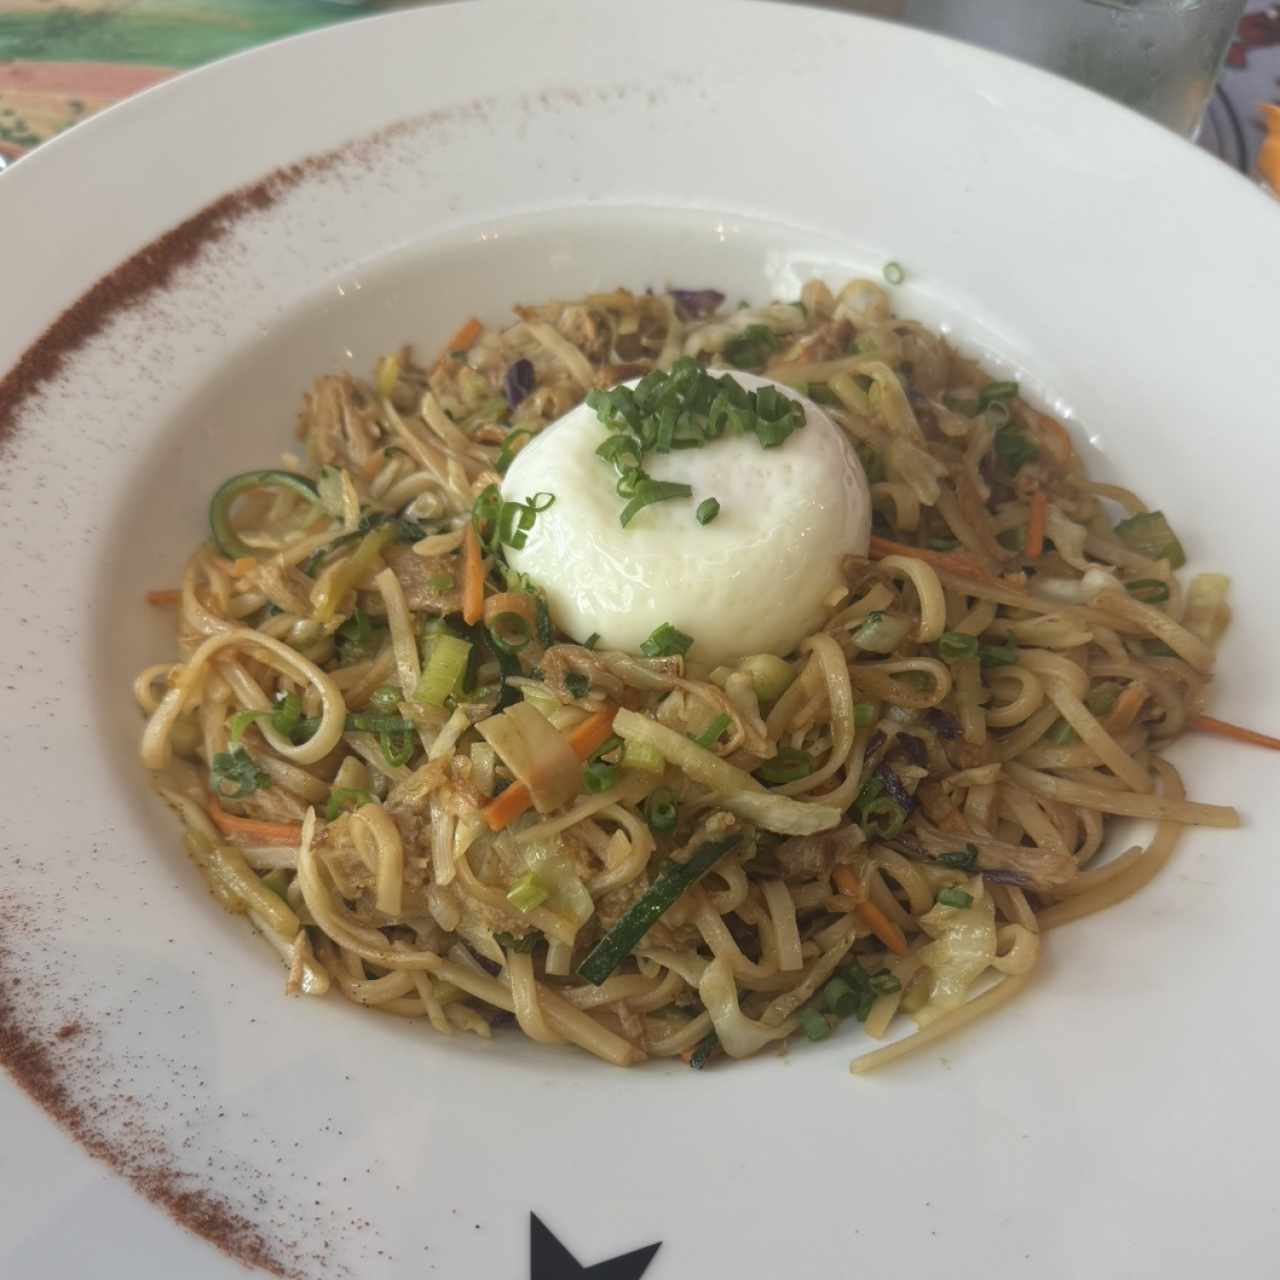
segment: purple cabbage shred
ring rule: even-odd
[[[531,361],[526,358],[521,358],[513,363],[507,368],[504,380],[504,394],[510,406],[514,409],[535,387],[535,372]]]
[[[677,313],[682,320],[702,319],[714,313],[725,302],[725,296],[722,292],[712,289],[690,290],[673,288],[669,291],[675,302]]]

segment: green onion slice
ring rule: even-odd
[[[650,796],[645,807],[646,816],[650,827],[655,833],[664,834],[674,830],[677,824],[678,812],[673,792],[668,787],[659,787]]]
[[[663,623],[653,631],[640,647],[642,655],[652,658],[685,655],[694,642],[693,638],[680,631],[670,623]]]
[[[937,646],[939,657],[946,661],[953,661],[963,658],[977,656],[980,648],[977,636],[957,632],[947,631],[939,638]]]
[[[807,776],[813,771],[812,757],[805,751],[789,747],[781,747],[774,758],[765,762],[756,772],[756,776],[762,781],[770,785],[779,785],[798,780]]]

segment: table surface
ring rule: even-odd
[[[403,3],[354,0],[0,0],[0,167],[108,105],[185,69],[263,42],[382,9],[408,6]],[[1205,120],[1199,143],[1245,174],[1258,174],[1260,149],[1265,136],[1260,110],[1262,103],[1280,101],[1280,4],[1250,1]],[[1279,124],[1277,135],[1261,164],[1280,192],[1280,141]],[[849,7],[870,7],[871,0],[855,1]]]

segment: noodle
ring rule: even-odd
[[[860,1074],[914,1053],[1008,1003],[1030,982],[1049,932],[1135,894],[1167,863],[1185,826],[1236,827],[1235,809],[1188,800],[1179,774],[1157,753],[1200,715],[1226,610],[1224,578],[1200,577],[1185,590],[1172,567],[1182,554],[1163,516],[1126,488],[1089,481],[1065,431],[919,324],[894,318],[886,290],[866,280],[833,291],[811,280],[800,300],[706,315],[702,294],[612,292],[522,307],[505,330],[467,325],[453,354],[428,367],[406,350],[379,363],[373,381],[323,376],[305,398],[301,418],[308,473],[257,472],[212,522],[215,541],[192,550],[176,590],[155,595],[177,605],[174,651],[132,682],[144,718],[139,756],[185,827],[184,847],[222,908],[247,918],[285,964],[287,994],[325,994],[439,1033],[488,1036],[502,1019],[539,1044],[575,1046],[620,1067],[655,1057],[749,1056],[797,1032],[821,1040],[845,1019],[881,1040],[914,1018],[919,1028],[852,1062]],[[514,453],[588,394],[692,356],[718,371],[746,344],[769,379],[802,389],[823,405],[867,470],[875,520],[869,556],[846,556],[819,623],[795,649],[709,670],[677,653],[647,657],[600,651],[556,633],[545,593],[506,564],[504,549],[553,493],[514,505],[492,495]],[[1151,840],[1104,859],[1113,815],[1154,822]]]

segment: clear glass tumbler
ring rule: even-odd
[[[899,14],[906,22],[967,40],[1052,70],[1098,90],[1190,137],[1196,133],[1246,0],[901,0]]]

